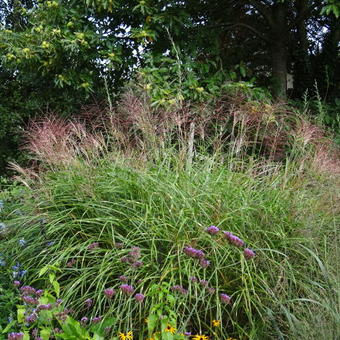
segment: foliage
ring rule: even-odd
[[[8,270],[18,262],[27,270],[27,280],[36,281],[41,267],[59,263],[61,271],[55,274],[67,309],[74,309],[73,319],[101,317],[105,319],[115,317],[111,336],[131,331],[142,339],[160,331],[163,339],[177,338],[172,333],[186,333],[256,339],[288,336],[292,338],[325,334],[330,338],[338,331],[338,311],[334,302],[337,297],[334,284],[336,275],[332,262],[337,258],[333,235],[336,228],[335,186],[331,186],[328,177],[335,174],[329,171],[324,177],[321,167],[312,168],[314,150],[304,143],[318,131],[306,122],[298,124],[293,137],[294,149],[283,164],[246,157],[233,153],[240,143],[238,139],[215,152],[211,151],[207,139],[204,144],[195,136],[191,152],[186,135],[175,147],[151,132],[145,117],[136,121],[141,125],[128,131],[133,148],[118,148],[118,130],[105,126],[112,134],[105,148],[93,149],[98,143],[73,123],[67,126],[62,149],[51,143],[31,142],[41,163],[39,175],[22,169],[22,179],[29,188],[21,202],[14,203],[13,209],[23,208],[25,216],[3,216],[15,226],[0,245]],[[309,326],[311,319],[325,325],[319,329]],[[132,116],[138,113],[136,100],[130,106]],[[42,158],[50,144],[49,154],[54,153],[54,158]],[[213,225],[219,228],[216,233],[206,228]],[[160,129],[154,124],[155,134]],[[145,114],[152,119],[156,115]]]

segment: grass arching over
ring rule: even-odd
[[[29,190],[24,204],[26,215],[16,221],[21,225],[1,247],[1,251],[22,264],[34,281],[40,268],[48,264],[59,263],[62,270],[60,277],[61,294],[67,306],[75,310],[77,316],[117,316],[116,331],[132,330],[141,337],[147,326],[143,321],[150,316],[153,307],[162,302],[149,294],[154,284],[165,283],[171,287],[179,285],[188,290],[188,294],[172,291],[175,300],[172,317],[178,330],[206,334],[214,334],[221,339],[226,336],[257,338],[282,338],[294,329],[299,333],[302,324],[316,313],[334,321],[337,315],[331,297],[335,298],[333,283],[324,264],[324,255],[318,248],[322,241],[329,243],[335,226],[329,225],[331,217],[314,210],[318,223],[318,239],[306,236],[305,231],[315,227],[308,224],[311,217],[305,220],[302,216],[315,202],[305,195],[306,185],[293,174],[293,169],[281,169],[276,165],[264,175],[255,163],[238,171],[231,169],[228,163],[217,156],[198,155],[188,172],[176,155],[165,153],[162,160],[143,163],[112,155],[96,162],[96,166],[81,162],[65,168],[43,174],[40,185],[33,190]],[[245,241],[248,246],[256,251],[256,257],[250,260],[244,258],[242,250],[228,243],[221,234],[211,235],[204,230],[212,224],[223,230],[230,231]],[[141,305],[119,291],[123,274],[135,290],[147,296]],[[187,245],[204,251],[211,265],[203,269],[196,259],[188,257],[183,251]],[[134,247],[140,247],[142,266],[136,267],[122,261]],[[107,299],[103,289],[113,287],[117,292],[113,299]],[[222,304],[220,293],[231,295],[232,304]],[[220,328],[212,327],[211,320],[222,320]],[[95,302],[91,309],[87,309],[85,303],[88,298]],[[24,248],[17,243],[22,238],[27,242]],[[195,277],[202,283],[191,281]]]
[[[21,194],[16,187],[12,207],[6,199],[2,215],[8,227],[0,246],[1,260],[5,258],[7,279],[12,280],[12,265],[28,271],[21,283],[44,287],[38,272],[48,264],[58,264],[61,270],[57,275],[65,307],[74,309],[74,318],[115,317],[111,335],[133,331],[135,338],[144,339],[158,330],[164,339],[172,339],[165,327],[169,327],[179,333],[205,334],[221,340],[230,337],[241,339],[288,339],[335,338],[339,330],[339,296],[336,284],[338,250],[336,236],[339,211],[337,204],[337,164],[330,156],[330,145],[321,128],[295,115],[288,109],[239,97],[232,103],[223,101],[211,115],[206,116],[207,107],[197,117],[185,107],[176,112],[153,112],[147,105],[147,98],[139,99],[128,93],[119,112],[111,115],[104,128],[89,133],[83,124],[52,119],[33,126],[28,146],[40,163],[39,169],[20,170],[27,189]],[[253,259],[245,259],[243,249],[227,241],[222,231],[232,232],[257,253]],[[221,230],[215,235],[207,234],[206,227],[216,225]],[[143,302],[135,301],[135,293],[146,295]],[[127,295],[129,288],[122,284],[133,285],[134,295]],[[115,289],[108,295],[105,289]]]

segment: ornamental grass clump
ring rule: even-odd
[[[125,134],[118,134],[118,127],[107,139],[107,145],[100,144],[93,152],[84,153],[85,140],[77,144],[76,134],[68,124],[60,124],[56,130],[46,127],[44,140],[52,140],[54,144],[44,146],[35,141],[30,149],[42,148],[38,155],[43,165],[45,153],[55,152],[46,156],[48,164],[34,175],[24,176],[25,189],[14,209],[25,211],[24,215],[11,214],[3,222],[12,226],[11,236],[1,240],[0,247],[2,269],[11,275],[10,281],[19,280],[25,284],[38,277],[40,268],[58,263],[61,271],[57,273],[64,304],[75,311],[77,320],[87,317],[86,322],[100,316],[103,320],[92,326],[100,326],[109,317],[115,317],[110,337],[130,331],[137,337],[150,338],[149,330],[154,326],[156,332],[162,332],[168,324],[179,333],[204,334],[218,338],[298,338],[303,326],[308,334],[315,334],[308,322],[328,325],[323,330],[331,340],[339,325],[334,263],[337,258],[334,237],[336,230],[336,185],[331,185],[328,177],[310,172],[305,163],[298,163],[297,155],[283,163],[278,162],[285,154],[290,138],[272,152],[274,159],[250,157],[246,151],[253,149],[264,156],[271,153],[268,140],[263,150],[260,141],[251,141],[250,136],[256,136],[256,125],[250,114],[245,115],[246,103],[242,103],[240,112],[230,106],[222,108],[224,122],[210,138],[208,132],[215,131],[211,122],[185,120],[193,129],[191,134],[184,130],[181,119],[186,112],[174,113],[172,124],[137,126],[138,118],[121,127]],[[58,144],[55,136],[71,135],[60,145],[61,159],[58,164]],[[134,116],[143,115],[141,103],[133,100]],[[257,110],[255,120],[264,129],[261,112]],[[247,138],[242,138],[242,118],[247,129]],[[220,326],[213,326],[212,320],[221,320]],[[167,291],[161,290],[164,284],[168,285]],[[145,110],[145,119],[152,112]],[[25,245],[20,245],[19,240],[25,240]],[[276,127],[270,123],[270,132]],[[129,281],[120,280],[125,275]],[[179,119],[176,126],[175,113]]]

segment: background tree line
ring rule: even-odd
[[[105,99],[107,92],[117,94],[129,80],[138,76],[156,105],[169,105],[182,100],[200,101],[216,96],[229,81],[240,81],[270,89],[273,97],[282,100],[300,100],[307,94],[313,96],[316,84],[320,95],[332,108],[334,117],[339,106],[340,72],[339,44],[340,40],[340,0],[296,0],[292,1],[266,0],[94,0],[5,0],[0,3],[0,93],[1,97],[0,108],[0,171],[4,172],[6,161],[20,157],[18,149],[23,127],[29,118],[50,110],[65,115],[74,114],[82,105]],[[295,87],[287,92],[287,74],[293,74]]]

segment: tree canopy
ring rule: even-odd
[[[10,148],[15,137],[21,122],[40,111],[48,109],[64,113],[73,112],[82,104],[105,97],[105,91],[117,93],[128,80],[138,75],[143,78],[156,103],[166,103],[184,99],[199,100],[215,94],[228,81],[246,81],[270,88],[274,97],[284,101],[288,98],[301,98],[308,90],[311,94],[316,83],[321,95],[329,101],[336,100],[340,86],[340,62],[339,53],[340,31],[340,0],[298,0],[290,1],[268,0],[168,0],[53,0],[5,0],[0,6],[1,27],[0,32],[0,94],[3,99],[0,108],[2,124],[0,131],[2,148]],[[294,89],[287,89],[287,74],[293,75]]]

